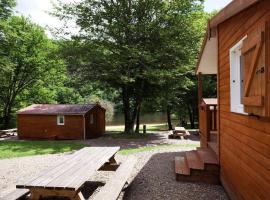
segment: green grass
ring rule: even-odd
[[[149,131],[167,131],[168,129],[168,128],[167,124],[150,124],[146,125],[146,130]],[[140,127],[140,131],[143,131],[143,129],[141,125]]]
[[[112,132],[107,132],[107,135],[104,137],[109,137],[115,139],[147,139],[149,136],[149,134],[141,134],[143,133],[137,134],[126,134],[122,132],[114,131],[110,131]]]
[[[67,152],[80,149],[84,147],[85,145],[78,143],[73,142],[53,141],[0,141],[0,159],[3,159],[17,157],[31,156],[34,155],[53,154]]]
[[[120,150],[119,153],[123,155],[128,155],[136,153],[151,151],[157,150],[161,150],[175,148],[195,148],[199,146],[200,145],[194,144],[170,144],[166,145],[167,144],[163,145],[153,146],[148,146],[136,148],[132,148]]]
[[[146,131],[167,131],[168,129],[168,128],[167,124],[146,124]],[[124,130],[124,125],[121,125],[117,126],[108,126],[106,127],[106,131],[111,132],[123,132]],[[140,125],[140,132],[144,131],[143,130],[143,125]]]

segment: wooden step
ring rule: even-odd
[[[219,184],[219,168],[217,158],[213,151],[211,149],[207,148],[197,148],[197,150],[193,151],[189,151],[185,153],[185,156],[179,157],[175,157],[175,165],[176,179],[177,181],[192,182],[200,182],[212,184]]]
[[[219,164],[217,158],[217,157],[213,151],[211,149],[207,148],[198,147],[197,150],[198,151],[196,151],[200,158],[203,162],[205,164],[210,164],[217,165]]]
[[[218,132],[219,131],[210,131],[210,134],[216,134],[217,136]]]
[[[176,174],[187,175],[187,176],[190,175],[190,170],[187,164],[186,158],[182,156],[178,156],[180,157],[175,157],[175,172]]]
[[[197,151],[188,151],[190,152],[186,152],[187,164],[190,169],[196,169],[203,170],[204,168],[204,164],[196,152]]]

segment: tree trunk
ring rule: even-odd
[[[138,105],[137,116],[136,122],[136,126],[135,133],[139,133],[140,123],[140,115],[141,105]]]
[[[189,128],[194,129],[195,128],[195,124],[194,111],[191,106],[188,105],[187,108],[188,106],[188,112],[189,116],[190,124],[191,127]]]
[[[11,103],[6,103],[4,106],[3,121],[3,128],[5,129],[9,127],[11,119]]]
[[[132,123],[131,115],[130,102],[130,98],[127,87],[124,87],[122,90],[122,95],[123,105],[124,115],[125,125],[124,132],[128,134],[130,134],[134,132],[133,127],[134,129],[134,123]]]
[[[170,106],[167,105],[167,110],[166,108],[167,112],[167,118],[168,128],[169,130],[173,130],[171,119],[171,110]]]

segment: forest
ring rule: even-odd
[[[60,30],[53,30],[53,37],[48,37],[45,28],[33,23],[31,19],[14,13],[15,0],[0,0],[0,129],[13,128],[15,124],[17,110],[32,104],[44,103],[73,104],[99,103],[107,109],[106,121],[111,120],[114,113],[123,113],[124,117],[125,133],[139,133],[140,117],[142,113],[163,111],[167,113],[168,128],[172,129],[171,115],[175,116],[182,122],[188,122],[191,128],[195,128],[198,117],[197,81],[195,70],[208,19],[214,14],[204,12],[203,1],[190,0],[83,0],[73,3],[55,2],[54,11],[50,14],[66,23]],[[205,77],[204,78],[204,97],[216,97],[216,84],[215,77]],[[70,30],[71,21],[76,24],[79,31],[75,33]]]

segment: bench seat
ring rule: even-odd
[[[130,157],[123,163],[122,163],[111,178],[101,189],[92,199],[95,200],[116,200],[120,194],[122,190],[127,182],[127,181],[130,176],[136,162],[136,160],[134,157]]]
[[[31,192],[27,189],[16,189],[12,191],[2,198],[0,199],[3,200],[18,200],[24,197],[30,193]]]

